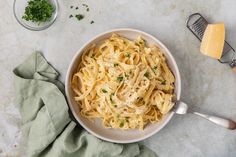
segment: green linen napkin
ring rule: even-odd
[[[26,154],[30,157],[137,157],[156,157],[156,154],[146,147],[137,143],[129,144],[116,144],[100,140],[87,132],[78,125],[77,125],[69,118],[67,102],[64,96],[64,85],[57,80],[59,74],[52,66],[48,64],[44,57],[38,52],[34,53],[20,65],[14,69],[16,95],[16,99],[22,118],[22,133],[27,142],[27,147]]]

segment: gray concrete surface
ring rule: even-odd
[[[181,99],[197,110],[230,118],[236,120],[236,73],[233,73],[227,65],[222,65],[216,61],[200,54],[199,49],[199,41],[189,32],[185,26],[185,20],[191,13],[200,12],[211,22],[224,22],[226,26],[226,38],[236,49],[236,1],[232,0],[149,0],[144,1],[140,0],[112,0],[114,1],[98,0],[94,1],[90,0],[59,0],[60,8],[60,14],[54,25],[44,31],[36,32],[27,30],[18,24],[13,15],[12,8],[13,0],[1,0],[0,3],[0,156],[20,156],[23,151],[21,144],[19,128],[20,122],[18,110],[14,106],[13,98],[14,94],[12,69],[26,58],[33,51],[38,50],[42,51],[45,56],[52,65],[58,69],[61,74],[60,80],[64,81],[65,75],[70,61],[75,53],[84,43],[97,34],[110,29],[124,27],[136,28],[151,34],[158,38],[169,48],[176,60],[179,67],[182,79],[182,92]],[[161,157],[236,157],[236,132],[224,129],[198,117],[193,115],[185,115],[183,116],[175,115],[168,125],[158,133],[143,142],[157,153]],[[90,11],[87,12],[81,8],[77,11],[85,14],[85,19],[81,21],[68,18],[72,12],[70,5],[77,5],[81,6],[82,2],[89,5]],[[91,19],[95,21],[95,24],[90,24]]]

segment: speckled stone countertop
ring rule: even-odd
[[[21,144],[19,128],[20,122],[20,116],[14,104],[14,94],[12,69],[20,63],[35,50],[42,51],[47,60],[61,73],[60,81],[64,81],[65,75],[69,64],[76,51],[87,41],[94,36],[100,33],[114,28],[127,27],[139,29],[153,35],[159,39],[169,48],[176,60],[180,70],[182,81],[182,92],[181,99],[197,110],[230,118],[236,120],[236,73],[233,73],[227,65],[222,65],[216,61],[200,54],[199,49],[199,42],[187,29],[185,25],[186,18],[192,13],[199,12],[203,14],[209,21],[214,22],[224,21],[226,28],[226,38],[233,47],[236,48],[236,0],[230,0],[149,0],[144,1],[140,0],[115,0],[111,1],[105,0],[98,0],[94,1],[90,0],[59,0],[60,8],[60,14],[56,22],[49,28],[44,31],[36,32],[27,30],[18,24],[13,15],[12,7],[13,5],[13,0],[1,0],[0,3],[0,100],[0,156],[20,156],[23,150]],[[161,157],[236,157],[236,132],[227,130],[211,123],[196,116],[190,114],[182,116],[175,115],[165,128],[158,133],[143,142],[157,153]],[[89,4],[90,11],[87,12],[81,8],[77,11],[85,14],[85,19],[78,21],[68,16],[75,11],[70,9],[70,5],[77,6],[83,3]],[[95,24],[90,24],[90,20],[94,20]]]

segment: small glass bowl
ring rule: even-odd
[[[54,11],[51,18],[48,21],[39,23],[35,22],[27,21],[21,17],[24,15],[25,9],[27,7],[28,3],[29,0],[14,0],[13,9],[14,15],[19,24],[20,24],[27,29],[34,31],[40,31],[45,29],[51,26],[55,21],[57,17],[59,10],[59,5],[57,0],[49,0],[49,1],[53,6],[55,10]]]

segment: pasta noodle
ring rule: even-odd
[[[175,79],[166,62],[166,59],[157,46],[147,47],[145,41],[140,37],[133,41],[120,36],[114,33],[110,38],[97,45],[93,45],[83,53],[80,64],[72,79],[72,88],[75,95],[74,99],[79,105],[81,115],[91,120],[99,117],[102,121],[103,126],[110,128],[131,129],[143,129],[149,123],[159,122],[163,116],[168,113],[173,106],[172,100],[174,96],[174,85]]]

